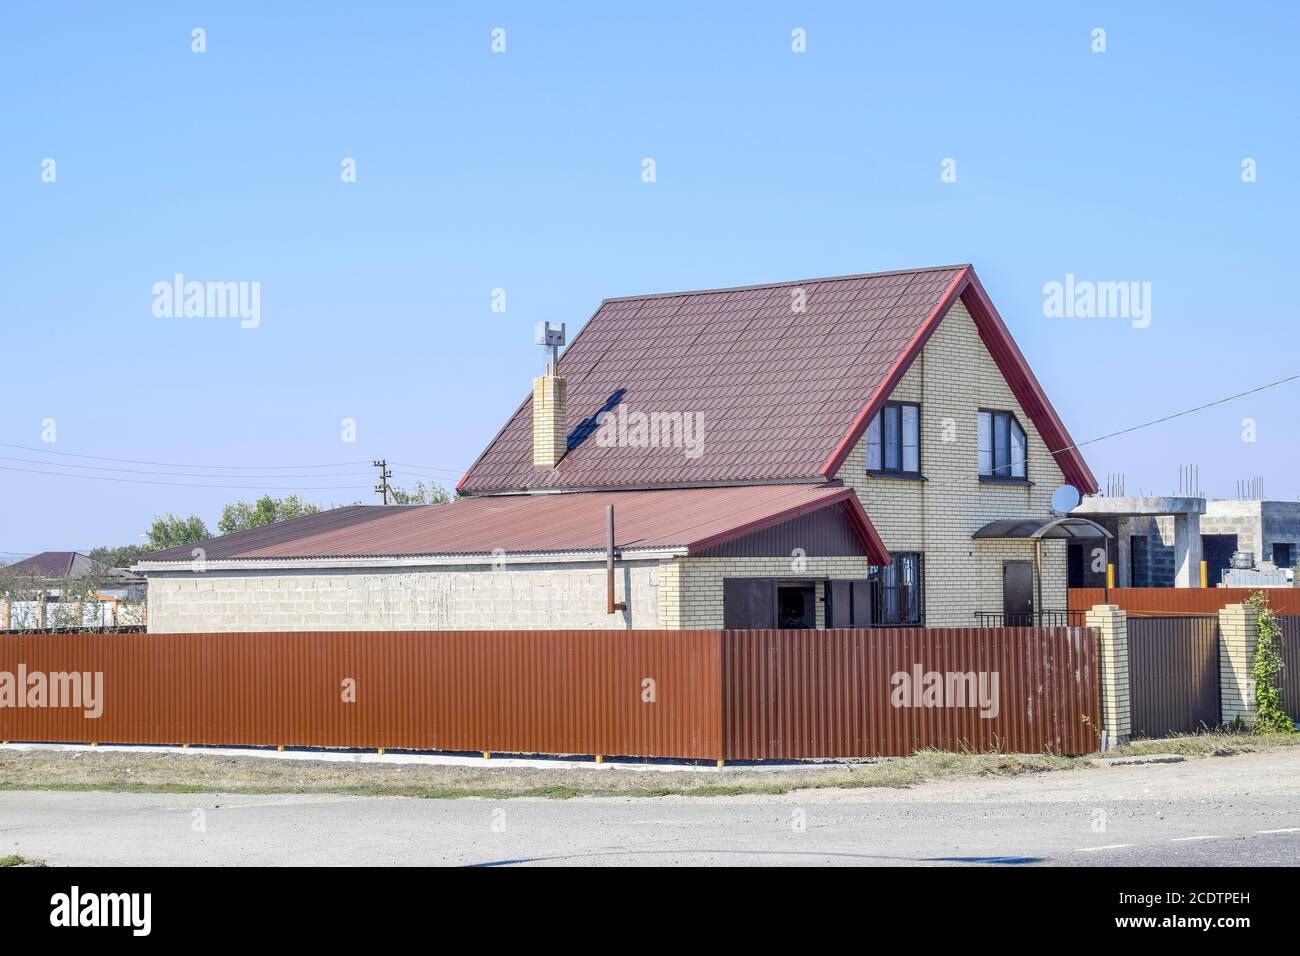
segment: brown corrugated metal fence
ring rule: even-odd
[[[16,672],[20,661],[30,671],[101,671],[104,675],[104,714],[92,720],[76,709],[0,709],[0,737],[13,740],[181,744],[269,745],[661,756],[716,759],[721,754],[718,632],[654,631],[450,632],[367,632],[99,635],[54,635],[0,638],[0,671]],[[654,703],[642,701],[644,680],[653,680]],[[355,703],[343,700],[347,680],[354,681]]]
[[[1268,588],[1258,589],[1236,588],[1111,588],[1108,595],[1104,588],[1070,588],[1068,592],[1068,608],[1072,611],[1085,611],[1096,605],[1108,603],[1119,606],[1133,616],[1169,616],[1179,614],[1201,615],[1214,614],[1227,605],[1246,603],[1254,593],[1261,591],[1268,596],[1271,608],[1280,615],[1300,615],[1300,588]]]
[[[899,629],[810,631],[730,631],[723,634],[724,704],[723,730],[728,759],[760,759],[906,755],[923,748],[983,751],[1085,753],[1096,751],[1100,709],[1096,632],[1082,628],[995,628]],[[895,675],[998,674],[997,715],[982,716],[979,706],[895,706],[891,696],[896,688]]]
[[[1138,737],[1161,737],[1176,733],[1189,733],[1217,726],[1221,720],[1220,697],[1219,632],[1217,616],[1133,617],[1128,618],[1128,652],[1132,734]]]
[[[0,673],[98,672],[103,674],[102,717],[88,718],[80,707],[0,708],[0,739],[28,741],[331,747],[744,759],[901,755],[926,747],[1033,752],[1086,753],[1096,749],[1100,693],[1095,632],[1085,629],[980,628],[801,631],[591,631],[351,632],[17,636],[0,638]],[[997,716],[982,717],[975,699],[952,706],[893,706],[894,675],[957,674],[998,674]]]
[[[1278,619],[1283,629],[1282,646],[1283,670],[1281,676],[1282,704],[1287,713],[1294,720],[1300,720],[1300,616],[1286,616]]]

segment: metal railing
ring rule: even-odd
[[[1008,613],[1001,611],[975,611],[977,627],[1079,627],[1086,626],[1086,611],[1045,609],[1037,611],[1020,613]]]

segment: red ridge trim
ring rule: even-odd
[[[855,492],[850,497],[843,500],[842,505],[851,523],[864,541],[870,562],[874,565],[883,566],[892,563],[892,556],[870,520],[857,496]]]
[[[1096,479],[1028,364],[978,278],[973,273],[963,291],[962,299],[975,322],[980,335],[1013,391],[1050,450],[1067,481],[1085,494],[1097,493],[1099,487]]]
[[[820,498],[687,544],[688,554],[695,554],[720,544],[737,539],[836,504],[844,505],[851,526],[859,538],[873,564],[888,564],[890,559],[889,554],[852,488],[842,487],[832,493]]]

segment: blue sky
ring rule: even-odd
[[[589,4],[547,13],[540,4],[318,3],[52,4],[7,6],[0,30],[0,269],[0,443],[0,468],[0,553],[134,543],[158,512],[198,513],[213,527],[224,501],[296,488],[322,505],[370,497],[372,456],[424,467],[395,467],[394,482],[454,481],[524,396],[544,357],[530,341],[535,320],[567,321],[572,335],[604,297],[971,261],[1077,441],[1094,437],[1300,372],[1300,327],[1290,279],[1298,257],[1293,7],[1219,4]],[[1198,463],[1205,492],[1233,498],[1237,480],[1263,474],[1269,498],[1296,497],[1300,383],[1085,448],[1095,473],[1124,472],[1128,491],[1174,492],[1180,463]],[[151,288],[179,272],[189,279],[260,282],[260,326],[246,329],[232,318],[157,318]],[[1066,278],[1151,283],[1151,321],[1045,318],[1043,285]],[[19,469],[241,488],[177,487],[36,474]],[[807,53],[791,52],[792,29],[806,29]],[[506,53],[491,52],[491,30],[506,30]],[[1257,182],[1242,183],[1242,159],[1256,160]],[[492,312],[492,289],[506,289],[507,312]],[[357,182],[340,181],[343,159],[356,160]],[[206,53],[191,51],[193,28],[206,30]],[[356,443],[342,442],[342,419],[356,420]],[[68,456],[205,466],[184,469]],[[656,182],[641,182],[645,157],[656,160]],[[956,160],[956,182],[940,180],[944,159]],[[1254,418],[1257,441],[1242,441],[1244,417]],[[1106,52],[1091,51],[1096,27],[1106,30]],[[41,182],[44,159],[55,159],[55,182]]]

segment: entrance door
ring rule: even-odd
[[[1029,561],[1006,561],[1003,565],[1003,603],[1004,626],[1032,626],[1034,621],[1033,574],[1033,563]]]
[[[768,629],[777,627],[775,593],[775,580],[770,578],[726,578],[724,582],[724,629]]]
[[[777,627],[784,629],[814,629],[816,625],[816,590],[813,582],[781,582],[777,588]]]

